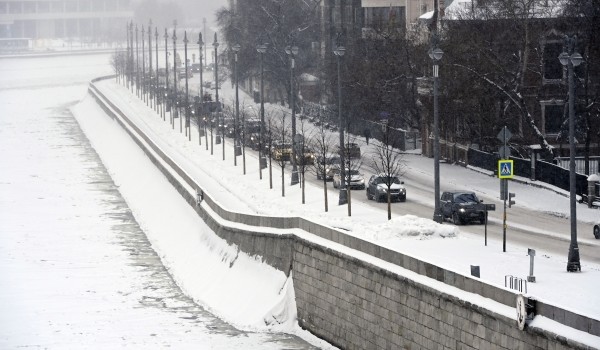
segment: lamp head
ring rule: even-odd
[[[344,46],[337,46],[334,50],[334,54],[337,56],[342,57],[345,55],[346,50]]]
[[[240,51],[241,47],[239,44],[236,44],[232,46],[232,50],[237,53],[238,52]]]
[[[259,46],[258,44],[256,48],[257,52],[258,52],[262,54],[266,53],[267,49],[267,45],[265,44],[260,44]]]
[[[568,65],[569,57],[568,53],[563,51],[558,57],[559,61],[560,61],[561,65],[566,66]]]
[[[583,61],[583,57],[578,53],[576,52],[571,55],[570,59],[574,67],[579,66]]]
[[[429,57],[435,61],[440,61],[444,53],[440,48],[436,48],[434,49],[430,49],[428,53]]]

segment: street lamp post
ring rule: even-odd
[[[262,162],[263,156],[263,144],[264,114],[264,55],[267,50],[266,44],[259,44],[256,49],[260,56],[260,115],[259,138],[259,179],[263,180],[262,179],[262,170],[263,166]]]
[[[159,97],[159,91],[160,93],[159,84],[159,77],[158,70],[159,72],[158,63],[158,38],[159,36],[158,31],[156,26],[155,29],[155,80],[155,109],[158,114],[159,110],[159,104],[158,106]]]
[[[575,158],[575,152],[576,152],[574,131],[575,127],[575,99],[574,68],[582,63],[583,59],[581,55],[575,51],[576,44],[577,40],[576,36],[571,37],[565,36],[565,46],[567,51],[563,51],[559,56],[560,63],[567,67],[569,95],[569,133],[570,157],[569,170],[570,174],[569,178],[570,188],[570,223],[571,237],[568,256],[567,271],[572,272],[581,271],[579,250],[577,240],[576,203],[576,181]]]
[[[214,35],[214,43],[213,41],[215,63],[214,61],[215,69],[215,96],[217,107],[217,118],[221,117],[221,129],[222,155],[222,159],[225,160],[225,150],[224,127],[224,122],[221,109],[220,107],[218,89],[219,91],[218,70],[218,48],[219,44],[217,40],[217,32]],[[217,124],[217,132],[219,126]]]
[[[187,36],[187,31],[184,31],[184,56],[185,64],[184,62],[185,76],[185,106],[184,110],[186,122],[185,129],[186,127],[186,135],[188,136],[188,140],[191,141],[191,130],[190,126],[189,107],[189,99],[188,76],[188,69],[187,46],[188,41]]]
[[[200,31],[199,38],[197,43],[199,46],[199,67],[200,65],[199,86],[200,108],[198,114],[198,127],[199,145],[201,145],[201,137],[200,116],[204,114],[204,108],[203,101],[204,97],[203,92],[203,59],[202,48],[204,44],[202,38],[202,34]],[[205,129],[206,144],[206,150],[208,150],[208,137]],[[203,123],[205,128],[205,123]]]
[[[169,103],[168,99],[169,87],[169,72],[168,51],[168,37],[169,39],[168,33],[166,27],[165,29],[164,35],[165,45],[165,84],[166,82],[165,89],[165,104]],[[170,121],[172,118],[172,108],[170,111]],[[163,120],[165,120],[167,116],[163,116]],[[165,113],[166,115],[166,110]]]
[[[434,37],[432,47],[428,53],[433,62],[433,74],[434,84],[433,88],[434,108],[434,198],[434,202],[435,204],[433,218],[434,221],[440,223],[443,221],[440,205],[440,185],[439,162],[440,153],[439,142],[439,116],[438,99],[439,77],[439,66],[437,62],[443,57],[443,51],[437,47],[437,41]]]
[[[153,77],[152,73],[153,69],[152,60],[152,44],[151,39],[152,33],[151,28],[152,24],[152,20],[149,20],[149,23],[147,31],[148,37],[148,55],[149,59],[148,72],[149,79],[148,80],[149,85],[148,94],[148,102],[150,103],[150,107],[152,107],[152,101],[153,93],[154,89],[152,88],[153,82]]]
[[[141,86],[141,94],[142,94],[141,98],[143,102],[146,102],[146,84],[145,63],[145,30],[143,24],[141,27],[142,57],[142,65]]]
[[[180,133],[182,133],[182,119],[179,113],[179,98],[177,88],[177,64],[176,41],[177,40],[176,33],[176,22],[174,22],[174,26],[172,38],[173,42],[173,58],[174,64],[173,71],[174,83],[173,81],[174,86],[173,88],[174,92],[173,97],[174,95],[173,101],[174,106],[172,106],[172,111],[175,107],[175,117],[178,117],[180,121]]]
[[[136,46],[135,44],[136,50],[136,62],[135,66],[136,80],[136,96],[139,97],[139,70],[139,45],[138,38],[139,30],[136,23],[135,30],[135,34]]]
[[[131,90],[132,94],[133,92],[133,88],[134,84],[133,79],[133,21],[131,21],[129,25],[129,37],[130,43],[129,47],[130,49],[128,62],[129,68],[128,67],[129,81],[129,86]]]
[[[286,54],[290,56],[291,60],[290,73],[290,104],[291,110],[292,142],[292,155],[291,159],[292,163],[292,168],[291,185],[295,185],[299,183],[297,164],[296,135],[295,103],[294,80],[295,57],[297,56],[299,50],[297,46],[287,46],[285,49]]]
[[[239,87],[237,67],[238,57],[238,53],[241,48],[239,44],[236,44],[231,47],[234,53],[234,68],[235,90],[235,108],[234,131],[234,137],[233,135],[234,143],[234,166],[237,166],[237,159],[239,143],[238,137],[239,109]]]
[[[129,23],[126,23],[127,48],[126,63],[125,70],[127,87],[129,90],[130,84],[130,73],[129,60],[131,47],[130,46]]]
[[[338,97],[339,138],[340,174],[341,178],[338,204],[343,205],[348,203],[345,177],[345,143],[344,139],[345,125],[342,112],[342,99],[341,76],[341,59],[344,55],[346,51],[345,47],[340,45],[336,45],[334,52],[337,62]]]

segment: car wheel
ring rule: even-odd
[[[462,225],[463,223],[458,214],[458,213],[454,212],[452,216],[453,222],[456,225]]]
[[[593,232],[596,239],[600,239],[600,225],[595,225],[594,228]]]

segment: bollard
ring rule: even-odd
[[[595,187],[598,182],[600,182],[600,176],[596,174],[591,174],[593,175],[588,176],[587,180],[588,184],[588,207],[591,208],[593,207],[593,203],[595,200]]]
[[[528,278],[527,276],[527,281],[535,283],[536,282],[534,274],[534,258],[536,253],[535,250],[531,249],[528,249],[528,254],[530,257],[530,270]]]

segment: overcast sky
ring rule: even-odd
[[[201,1],[193,0],[177,0],[178,3],[180,3],[183,9],[192,9],[198,11],[199,15],[198,17],[201,24],[202,18],[207,18],[207,25],[212,27],[216,26],[215,16],[215,12],[220,8],[228,5],[228,0],[199,0]],[[194,22],[194,14],[185,12],[187,19],[190,23]]]

